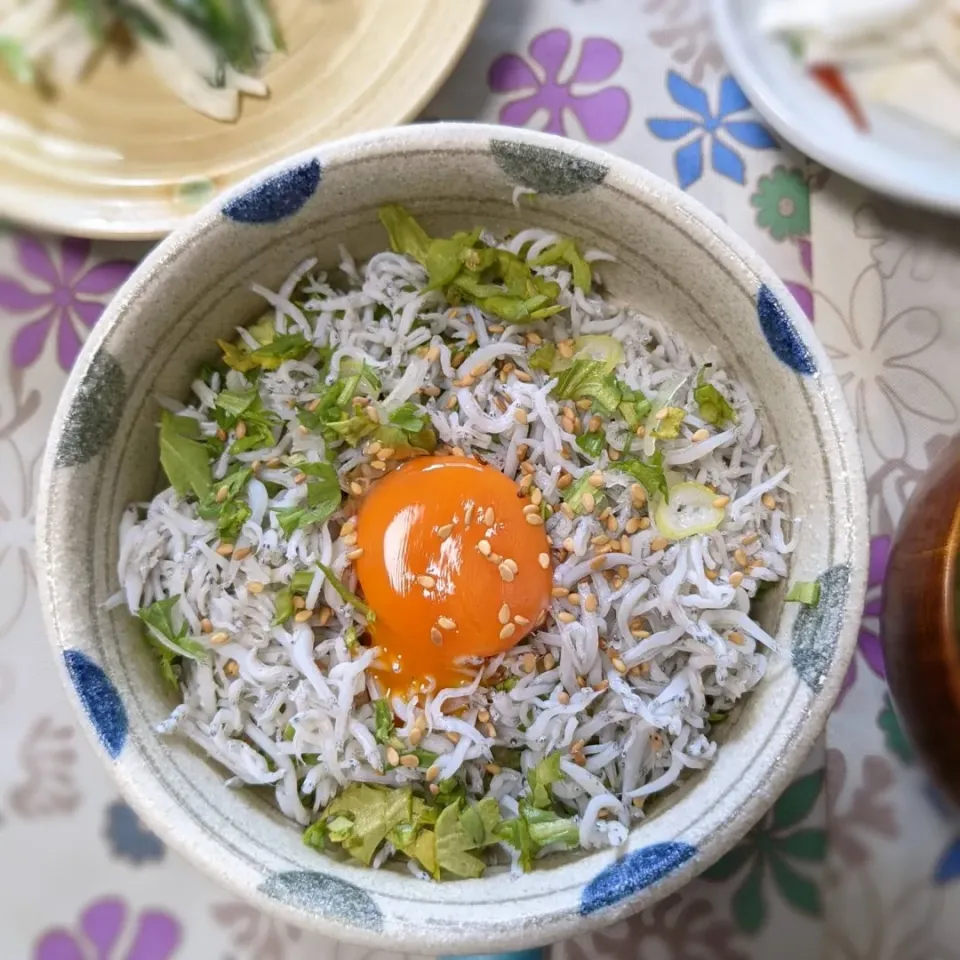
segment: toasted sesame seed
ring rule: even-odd
[[[525,516],[534,513],[538,513],[538,507],[531,503],[523,506],[522,512]]]
[[[586,762],[586,757],[582,752],[578,752],[571,755],[575,763],[580,766],[585,766]]]
[[[705,569],[705,575],[709,581],[715,581],[718,576],[718,572],[715,570]]]
[[[563,473],[557,483],[558,489],[566,489],[572,484],[573,478],[571,474],[567,473]]]
[[[727,639],[732,643],[736,645],[742,645],[745,641],[743,634],[736,631],[732,631],[727,635]]]
[[[613,657],[611,660],[612,665],[616,671],[621,674],[625,674],[627,672],[627,668],[624,662],[621,658],[617,657]]]
[[[596,556],[590,563],[590,569],[594,571],[599,571],[605,568],[606,562],[604,556]]]
[[[650,517],[641,517],[639,523],[640,521],[640,531],[645,530],[649,528],[651,524]]]
[[[561,611],[555,615],[555,618],[562,623],[568,624],[573,622],[577,619],[575,615],[566,611]]]
[[[213,625],[210,619],[205,617],[201,621],[201,628],[202,632],[207,633],[211,633],[213,630]]]
[[[332,609],[324,605],[319,611],[318,618],[320,626],[326,626],[332,615]]]
[[[421,731],[421,732],[425,732],[428,726],[427,719],[424,713],[421,712],[417,714],[415,722],[415,727]]]
[[[228,633],[224,631],[218,631],[209,635],[209,642],[213,645],[220,645],[226,643],[229,639]]]
[[[513,636],[516,631],[515,625],[511,623],[507,623],[502,628],[499,634],[499,639],[506,640]]]
[[[251,555],[253,551],[250,546],[245,546],[235,549],[232,555],[232,559],[240,561]]]
[[[605,525],[606,525],[606,529],[610,532],[615,532],[618,528],[618,524],[617,520],[615,516],[611,516],[607,518]]]
[[[486,527],[492,527],[495,522],[495,513],[492,507],[487,507],[483,515],[483,521]]]
[[[639,482],[631,485],[630,491],[632,500],[636,505],[641,506],[647,501],[646,492],[643,486]]]
[[[436,362],[440,355],[440,347],[437,345],[433,345],[428,350],[424,358],[430,363]]]
[[[528,422],[528,416],[526,411],[522,408],[518,408],[513,415],[516,422],[522,425],[526,425]]]
[[[531,493],[531,501],[534,506],[540,506],[543,500],[543,496],[542,491],[538,488],[534,488]]]
[[[452,533],[454,528],[454,524],[447,524],[438,528],[437,531],[438,536],[442,539],[447,539]]]
[[[451,395],[446,402],[446,407],[449,411],[455,409],[458,403],[458,399],[456,395]]]
[[[246,436],[247,432],[247,426],[244,420],[239,420],[235,428],[235,435],[238,440],[242,439]]]
[[[693,433],[691,437],[692,442],[698,443],[708,439],[710,435],[709,431],[703,428],[700,428]]]
[[[474,505],[472,502],[467,504],[464,510],[464,524],[469,526],[473,518]]]
[[[557,344],[557,349],[561,356],[567,359],[574,357],[574,349],[571,343],[565,340]]]
[[[227,486],[223,485],[218,490],[215,498],[218,503],[221,503],[225,501],[229,495],[229,490]]]
[[[501,624],[506,624],[510,622],[511,616],[509,605],[504,602],[498,612],[498,619]]]
[[[411,731],[408,739],[410,744],[414,747],[418,746],[421,741],[423,736],[423,732],[417,728],[415,726]]]
[[[431,795],[436,796],[439,794],[440,790],[439,786],[435,783],[431,783],[427,785]],[[636,798],[639,799],[644,799],[642,798]]]
[[[777,501],[773,495],[766,493],[761,499],[763,506],[770,510],[776,509]]]
[[[477,548],[480,553],[485,556],[491,556],[492,548],[488,540],[482,539],[477,543]]]
[[[570,698],[569,694],[565,691],[559,691],[557,698],[559,703],[563,705],[569,704]]]
[[[716,509],[724,509],[730,502],[730,496],[723,495],[715,498],[712,502],[712,506]]]
[[[436,581],[434,577],[427,575],[420,575],[415,578],[417,583],[425,588],[430,589],[434,588],[436,584]]]
[[[484,770],[489,774],[494,776],[501,773],[501,768],[498,764],[492,763],[488,763],[484,765]]]
[[[297,613],[294,617],[295,622],[304,623],[308,621],[313,617],[314,613],[313,609],[303,609]]]
[[[746,566],[748,562],[748,556],[742,548],[737,548],[734,553],[734,559],[737,564],[741,566]]]
[[[743,573],[739,571],[735,571],[729,575],[729,582],[731,586],[735,587],[739,587],[743,581],[744,577]]]
[[[745,535],[742,539],[742,543],[746,546],[751,545],[759,540],[759,534],[755,532]]]
[[[515,572],[505,563],[506,562],[499,564],[499,572],[502,580],[506,582],[512,582],[515,578]]]
[[[224,673],[231,677],[236,677],[239,673],[239,666],[236,661],[231,659],[224,666]]]
[[[535,672],[537,659],[536,655],[531,652],[528,652],[523,655],[521,663],[523,671],[528,674]]]
[[[487,722],[483,727],[483,731],[486,736],[492,739],[496,738],[497,734],[497,731],[493,723]]]
[[[488,559],[492,564],[499,565],[503,561],[503,557],[499,554],[494,552],[489,555]]]
[[[233,543],[223,542],[216,549],[216,554],[223,556],[229,556],[233,553],[234,547]]]
[[[594,692],[601,693],[606,691],[609,687],[609,682],[606,678],[593,686]]]
[[[544,670],[547,671],[552,670],[556,664],[556,660],[552,653],[547,653],[543,658],[542,662]]]
[[[398,751],[392,747],[388,747],[386,751],[386,761],[392,766],[399,766],[400,758]]]
[[[581,602],[581,599],[579,594],[575,592],[569,592],[566,599],[573,606],[579,606]]]
[[[441,633],[439,629],[435,626],[431,627],[430,634],[430,638],[433,644],[439,646],[442,644],[443,638]]]
[[[440,616],[437,621],[437,625],[444,630],[452,630],[456,629],[456,624],[454,620],[445,616]]]
[[[592,594],[588,594],[585,598],[583,602],[584,609],[588,612],[593,612],[597,610],[598,606],[598,598]]]
[[[582,505],[586,513],[591,513],[594,511],[596,504],[594,496],[589,492],[585,492],[582,494],[581,501]]]
[[[518,573],[519,569],[518,565],[514,559],[510,558],[506,558],[503,562],[511,569],[514,574]]]
[[[549,554],[545,553],[541,553],[538,557],[538,562],[542,569],[549,569],[551,564]]]
[[[415,767],[419,765],[419,758],[414,754],[406,754],[400,757],[400,765],[407,767]]]
[[[358,496],[363,494],[363,487],[360,483],[356,481],[352,481],[350,484],[350,490],[354,495]]]
[[[351,562],[361,558],[364,554],[364,549],[359,547],[350,551],[346,555],[346,559]]]
[[[292,604],[295,609],[303,609],[306,604],[305,599],[301,596],[298,595],[293,597]]]
[[[455,745],[459,742],[460,738],[460,734],[454,731],[447,731],[445,734],[448,739]]]
[[[222,428],[218,428],[216,432],[217,439],[221,442],[223,442],[226,440],[227,436],[226,432]]]
[[[379,413],[374,405],[367,405],[365,409],[366,414],[371,421],[376,424],[380,424],[380,418]]]
[[[356,533],[350,533],[345,536],[341,536],[341,542],[346,546],[355,546],[358,541],[358,537]]]
[[[651,551],[656,552],[664,550],[668,545],[669,542],[665,537],[659,536],[652,539],[650,543]]]
[[[568,751],[572,754],[577,753],[582,751],[585,745],[585,741],[582,739],[578,739],[580,740],[574,741],[570,746]]]
[[[525,516],[527,524],[534,526],[544,526],[544,518],[538,514],[532,513]]]
[[[386,470],[386,463],[381,460],[377,459],[378,460],[373,460],[370,464],[371,467],[376,470],[381,472]]]
[[[489,722],[491,718],[489,712],[485,709],[479,709],[477,716],[477,720],[482,723]]]

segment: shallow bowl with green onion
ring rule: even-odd
[[[824,725],[854,649],[865,586],[867,511],[859,452],[839,384],[808,321],[773,272],[726,227],[696,202],[640,168],[596,149],[528,131],[473,125],[440,124],[388,130],[318,147],[265,170],[211,206],[157,247],[123,288],[88,342],[63,395],[48,446],[38,531],[42,595],[49,632],[65,683],[90,735],[129,802],[165,840],[226,886],[281,919],[333,936],[387,949],[452,953],[529,948],[606,925],[673,892],[730,850],[785,788]],[[376,870],[303,844],[301,829],[281,814],[267,794],[224,787],[224,774],[184,742],[157,736],[156,729],[176,703],[133,619],[106,603],[117,591],[118,529],[125,505],[150,499],[162,485],[157,437],[161,398],[186,398],[196,370],[216,357],[216,343],[263,314],[251,283],[275,290],[298,264],[310,258],[335,267],[341,243],[359,260],[385,248],[380,209],[401,204],[435,237],[483,226],[498,233],[545,227],[614,258],[596,266],[606,292],[677,332],[698,354],[714,349],[754,398],[767,443],[777,446],[774,464],[793,464],[787,508],[800,522],[787,574],[750,609],[776,646],[763,679],[716,731],[716,759],[649,807],[618,849],[550,855],[528,873],[492,866],[478,879],[425,880],[392,863]],[[674,510],[711,511],[711,505],[676,487]]]

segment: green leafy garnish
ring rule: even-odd
[[[665,502],[669,502],[669,493],[666,476],[663,466],[663,452],[658,450],[646,461],[638,459],[623,459],[611,465],[611,469],[628,474],[643,486],[647,493],[648,497],[652,498],[658,495],[662,496]]]
[[[736,418],[734,409],[716,387],[709,383],[704,382],[704,371],[701,370],[698,379],[698,384],[694,390],[694,395],[701,418],[712,425],[719,427],[728,422],[734,422]]]
[[[460,804],[451,804],[442,810],[435,827],[437,863],[440,868],[456,876],[467,878],[478,878],[484,871],[486,862],[470,853],[496,842],[497,838],[495,831],[501,819],[497,802],[494,798],[486,798],[475,805],[467,805],[461,811]]]
[[[652,402],[639,390],[632,390],[620,381],[618,383],[621,394],[621,401],[617,409],[631,431],[636,431],[645,421],[652,409]]]
[[[662,407],[656,420],[656,424],[652,431],[651,435],[658,439],[677,439],[680,434],[680,428],[685,418],[686,414],[683,408],[672,406]],[[661,418],[660,413],[664,413]]]
[[[259,397],[258,390],[254,387],[249,390],[240,392],[236,391],[224,390],[217,395],[216,402],[216,407],[235,419],[239,419],[244,413]]]
[[[392,250],[396,253],[408,255],[425,266],[431,239],[416,220],[403,208],[398,205],[391,204],[383,206],[379,209],[379,217],[387,232]]]
[[[548,786],[562,779],[563,775],[560,765],[561,755],[559,751],[551,754],[537,764],[535,768],[528,774],[528,782],[530,786],[533,805],[538,808],[548,808],[552,802]]]
[[[321,819],[316,821],[307,828],[303,835],[303,841],[305,845],[316,850],[325,850],[328,839],[328,829],[326,820]]]
[[[6,67],[16,82],[27,85],[33,84],[36,80],[36,75],[32,64],[25,48],[22,44],[11,38],[0,38],[0,63]]]
[[[232,369],[245,373],[260,368],[268,370],[277,370],[286,360],[301,360],[312,348],[312,344],[299,332],[276,336],[270,341],[252,352],[244,341],[230,342],[218,339],[217,342],[223,352],[223,362]],[[329,348],[323,348],[320,352],[329,354]]]
[[[350,785],[328,805],[324,812],[330,839],[341,844],[356,859],[368,867],[377,849],[390,831],[401,824],[412,822],[412,792],[409,788],[401,789],[354,783]]]
[[[592,274],[590,266],[583,258],[572,239],[565,238],[548,248],[533,261],[534,266],[543,266],[565,264],[571,267],[574,284],[586,293],[590,292],[592,281]]]
[[[282,626],[294,613],[295,609],[293,604],[294,590],[292,585],[281,588],[274,597],[274,618],[272,622],[272,626]]]
[[[579,435],[576,440],[577,446],[590,456],[595,459],[599,457],[604,449],[606,442],[606,435],[604,430],[598,430]]]
[[[330,568],[320,562],[316,562],[316,566],[320,568],[325,575],[329,583],[344,601],[352,605],[368,622],[373,623],[376,619],[374,611],[340,581]]]
[[[199,662],[207,662],[209,658],[207,648],[189,636],[189,630],[185,619],[173,616],[181,596],[177,595],[166,599],[157,601],[139,610],[137,615],[146,625],[148,636],[153,642],[168,651],[170,658],[165,658],[168,664],[172,658],[181,656]]]
[[[616,380],[603,361],[587,359],[576,360],[565,370],[559,374],[557,382],[551,393],[557,400],[569,400],[590,399],[599,407],[608,412],[615,411],[621,400],[621,392]]]
[[[593,498],[595,510],[604,499],[603,494],[590,483],[591,475],[588,470],[561,493],[562,498],[577,515],[593,512],[586,509],[584,502],[585,495],[590,494]]]
[[[791,588],[786,598],[786,602],[798,602],[808,606],[817,606],[820,600],[821,586],[818,582],[813,582],[797,581]]]
[[[161,414],[160,437],[160,461],[169,481],[179,495],[186,496],[191,492],[201,499],[207,496],[213,483],[209,448],[200,441],[201,434],[199,424],[194,418],[176,416],[165,410]]]
[[[307,497],[311,523],[322,523],[336,512],[341,503],[342,495],[337,471],[332,464],[325,462],[298,463],[297,468],[309,478],[306,483]]]
[[[375,735],[377,742],[382,743],[386,743],[393,735],[394,729],[394,721],[392,708],[387,700],[382,699],[375,701],[374,706],[376,724]]]
[[[389,423],[398,427],[406,433],[417,434],[429,420],[425,410],[414,403],[404,403],[389,415]]]
[[[559,816],[549,810],[535,807],[525,801],[520,801],[518,817],[501,822],[496,829],[496,835],[520,852],[519,862],[524,871],[532,870],[534,859],[541,848],[553,843],[559,843],[571,848],[579,844],[579,828],[573,821]]]
[[[530,368],[548,372],[551,370],[557,353],[557,349],[555,344],[551,342],[547,342],[535,350],[530,356],[528,361]]]

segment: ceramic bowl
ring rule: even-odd
[[[838,382],[808,321],[769,267],[702,206],[642,169],[598,150],[534,132],[486,126],[437,124],[388,130],[322,146],[268,169],[239,187],[158,246],[129,280],[97,326],[73,371],[55,418],[41,482],[44,498],[38,525],[43,604],[54,649],[74,702],[125,797],[162,837],[211,876],[284,921],[347,940],[414,952],[480,952],[545,943],[608,924],[674,891],[732,847],[787,784],[824,724],[852,655],[864,596],[868,518],[859,452]],[[661,803],[653,816],[632,831],[625,848],[549,860],[524,876],[492,873],[481,879],[436,884],[415,879],[403,868],[374,871],[333,860],[302,845],[299,829],[260,795],[224,788],[224,775],[182,742],[153,732],[175,705],[135,624],[122,610],[106,610],[103,602],[116,591],[117,528],[125,504],[150,498],[159,483],[156,395],[187,397],[194,371],[217,352],[213,341],[261,314],[262,302],[248,290],[252,280],[276,288],[295,265],[311,255],[333,265],[340,242],[361,258],[385,247],[376,208],[387,201],[403,203],[434,233],[483,225],[504,230],[535,226],[557,230],[617,256],[601,271],[612,294],[673,325],[695,350],[717,345],[728,368],[751,386],[779,462],[793,463],[791,511],[803,519],[789,580],[819,580],[823,591],[817,608],[783,603],[787,583],[766,596],[761,621],[783,648],[735,721],[725,726],[716,762]],[[517,185],[538,192],[519,207],[511,201]]]

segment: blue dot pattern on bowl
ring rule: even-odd
[[[696,852],[694,847],[681,841],[670,841],[649,846],[629,854],[603,870],[586,886],[581,897],[580,914],[586,916],[611,906],[661,880],[674,870],[692,858]]]
[[[122,415],[126,394],[125,376],[118,362],[105,348],[101,347],[91,362],[75,394],[66,417],[56,451],[56,466],[61,467],[76,467],[87,463],[108,446],[116,431]]]
[[[770,347],[779,359],[798,373],[804,375],[812,375],[817,372],[812,354],[795,329],[784,307],[766,285],[761,285],[757,295],[757,310],[760,326]]]
[[[128,721],[125,708],[115,687],[101,667],[79,650],[72,649],[64,652],[64,661],[79,698],[104,747],[112,758],[116,759],[122,751],[128,733]]]
[[[565,196],[588,190],[604,181],[609,171],[609,167],[576,156],[564,151],[528,144],[495,139],[491,141],[491,152],[498,165],[511,181],[542,194]]]
[[[321,180],[322,168],[319,160],[313,159],[305,163],[270,177],[243,194],[227,202],[222,209],[225,216],[237,222],[248,224],[261,224],[274,223],[296,214],[315,193]]]
[[[307,911],[351,927],[377,932],[382,931],[383,919],[381,911],[371,896],[360,888],[348,882],[332,876],[311,871],[289,871],[273,874],[259,886],[260,892],[284,904]]]
[[[816,606],[802,606],[794,623],[791,650],[794,667],[801,678],[815,692],[819,692],[829,671],[843,623],[843,614],[847,600],[850,577],[850,565],[843,564],[832,567],[819,577],[817,582],[820,586],[820,598]]]

